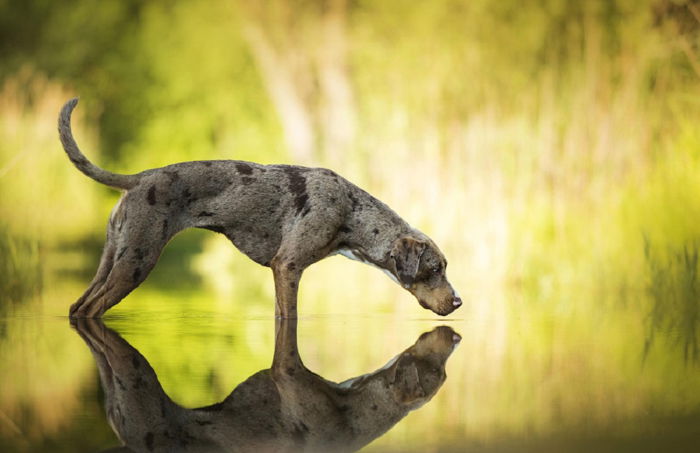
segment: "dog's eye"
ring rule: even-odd
[[[437,265],[432,268],[432,271],[437,274],[438,272],[439,274],[441,270],[441,266],[439,265]]]

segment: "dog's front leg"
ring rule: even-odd
[[[297,318],[297,293],[302,271],[297,268],[294,262],[282,259],[273,259],[271,266],[274,278],[276,299],[275,314],[276,318]]]

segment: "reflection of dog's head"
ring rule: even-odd
[[[390,369],[390,386],[397,401],[409,405],[414,409],[420,407],[432,398],[446,379],[445,366],[447,359],[456,346],[462,339],[452,328],[442,326],[421,335],[415,344],[402,353]]]
[[[400,284],[417,298],[421,306],[443,316],[450,313],[462,305],[462,301],[450,284],[446,277],[446,270],[447,262],[444,256],[437,246],[428,237],[416,238],[404,236],[396,240],[391,250],[390,257],[393,267],[393,272]]]

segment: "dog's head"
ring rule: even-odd
[[[447,262],[443,254],[433,242],[426,237],[404,235],[395,241],[389,255],[390,270],[400,284],[417,298],[421,306],[443,316],[450,313],[462,305],[462,301],[446,278],[446,270]]]
[[[440,326],[429,332],[422,334],[415,344],[399,355],[389,371],[389,384],[395,399],[412,410],[426,403],[435,395],[446,379],[445,365],[448,358],[462,338],[450,328],[445,326]]]

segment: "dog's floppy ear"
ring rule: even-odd
[[[390,378],[389,383],[395,399],[399,402],[405,404],[412,403],[421,398],[425,398],[426,394],[420,384],[419,371],[410,354],[403,356],[398,360],[390,374]]]
[[[421,257],[426,247],[426,243],[408,236],[403,236],[395,241],[390,252],[390,260],[395,275],[400,282],[406,287],[411,285],[417,274]]]

